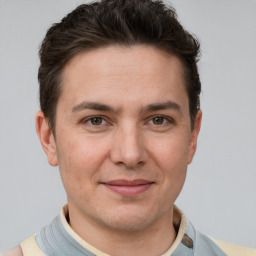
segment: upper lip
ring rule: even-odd
[[[116,186],[135,186],[148,184],[153,183],[152,181],[141,179],[130,180],[122,179],[118,179],[116,180],[112,180],[107,182],[103,182],[103,184],[111,185]]]

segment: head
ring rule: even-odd
[[[71,225],[77,232],[85,230],[80,225],[86,220],[87,228],[91,227],[110,230],[133,231],[143,230],[157,223],[157,229],[171,225],[172,207],[184,183],[187,167],[195,153],[201,118],[199,103],[200,83],[196,64],[199,45],[196,40],[184,30],[177,20],[174,10],[166,7],[160,1],[140,0],[104,0],[88,5],[81,5],[67,16],[59,23],[50,28],[40,50],[41,64],[39,71],[41,110],[37,115],[37,131],[43,147],[47,155],[49,163],[54,166],[59,165],[62,180],[67,193]]]
[[[200,107],[200,98],[201,86],[197,66],[199,51],[199,43],[192,35],[185,31],[177,19],[175,11],[172,7],[165,6],[161,1],[143,0],[103,0],[90,4],[85,4],[81,5],[62,19],[62,21],[53,25],[48,31],[42,43],[40,51],[40,56],[41,64],[39,70],[38,76],[40,87],[40,102],[41,108],[45,116],[48,120],[51,130],[55,133],[56,106],[62,91],[62,73],[65,66],[68,62],[78,54],[99,48],[113,45],[131,47],[137,45],[149,45],[175,56],[181,61],[186,91],[188,96],[191,124],[192,130],[197,112]]]

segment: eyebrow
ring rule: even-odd
[[[81,103],[72,108],[72,112],[76,112],[81,111],[88,109],[101,111],[112,112],[118,112],[111,107],[111,106],[104,104],[96,102],[87,102],[85,101]],[[172,101],[166,101],[168,102],[150,104],[147,106],[143,108],[141,112],[151,112],[168,109],[173,109],[179,111],[181,111],[181,106],[178,104]]]
[[[180,112],[181,110],[181,106],[178,104],[172,101],[166,101],[168,102],[160,103],[150,104],[144,108],[143,109],[142,111],[145,112],[152,112],[162,110],[168,109],[172,109],[176,110]]]
[[[72,112],[76,112],[88,109],[96,110],[101,111],[115,112],[113,108],[107,105],[95,102],[83,102],[79,104],[72,108]]]

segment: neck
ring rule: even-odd
[[[101,251],[113,256],[121,255],[125,256],[136,255],[160,255],[168,250],[175,240],[176,234],[173,224],[173,207],[169,211],[148,227],[138,231],[125,231],[112,229],[85,216],[80,214],[80,213],[70,209],[69,214],[69,219],[70,225],[75,232],[85,241]]]

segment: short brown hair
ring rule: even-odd
[[[60,22],[53,25],[48,31],[43,41],[39,52],[41,64],[39,68],[38,77],[40,88],[40,103],[41,109],[48,120],[50,128],[54,133],[55,123],[56,107],[58,99],[61,93],[61,74],[64,67],[70,59],[80,53],[93,49],[111,45],[133,46],[139,44],[151,45],[159,49],[170,53],[178,57],[182,62],[184,69],[184,74],[186,90],[188,94],[191,125],[193,130],[194,120],[197,112],[200,107],[200,99],[201,85],[197,67],[197,63],[199,54],[199,42],[189,33],[183,29],[182,25],[178,22],[175,10],[170,6],[166,6],[162,1],[144,0],[102,0],[88,4],[83,4],[79,6],[65,17]]]

